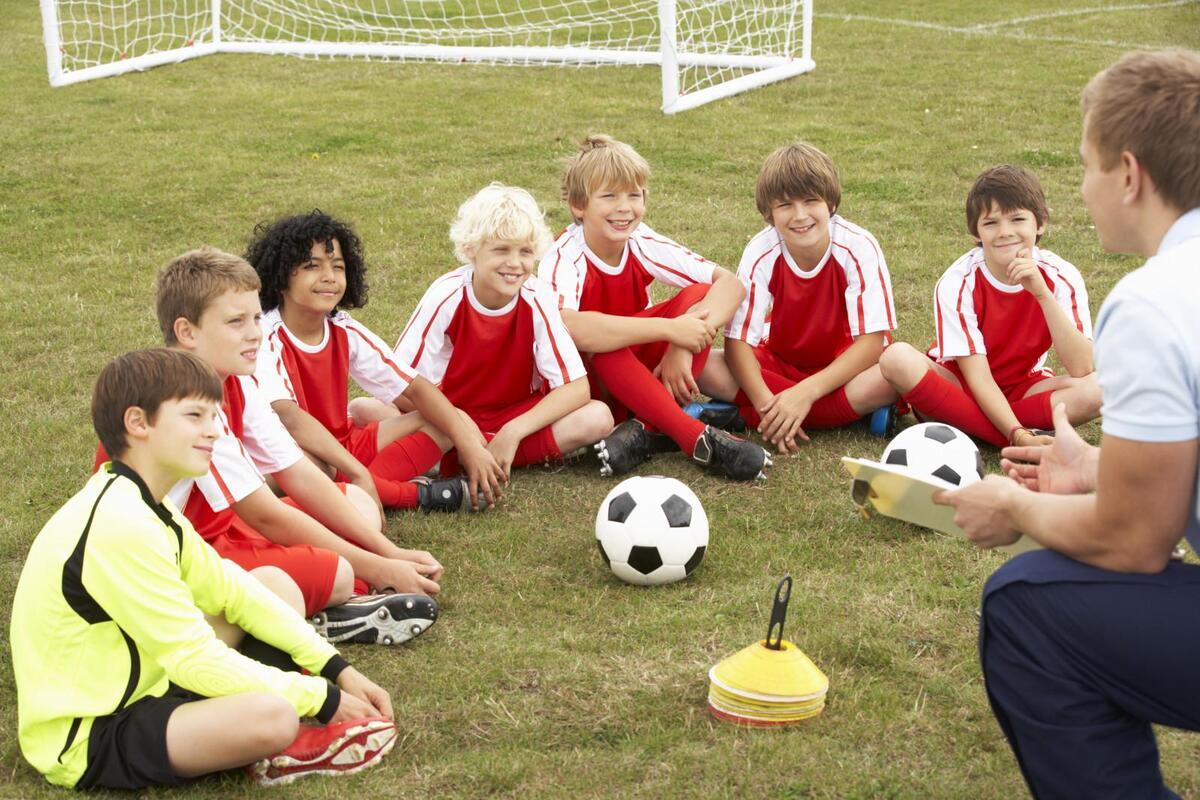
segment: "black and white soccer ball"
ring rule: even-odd
[[[695,494],[677,479],[660,476],[635,476],[622,481],[609,493],[600,506],[596,520],[596,537],[601,556],[614,574],[626,582],[641,585],[657,585],[678,581],[691,574],[702,561],[708,542],[708,521],[704,510]]]
[[[940,480],[949,487],[963,487],[981,480],[984,474],[982,457],[973,440],[961,431],[944,423],[928,422],[906,428],[894,437],[887,446],[881,459],[883,463],[905,468],[915,476]]]

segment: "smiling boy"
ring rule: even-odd
[[[1100,390],[1093,370],[1091,317],[1083,278],[1073,265],[1038,245],[1047,225],[1048,210],[1041,186],[1034,174],[1018,166],[1000,165],[984,171],[973,184],[966,202],[967,227],[978,245],[960,258],[940,277],[934,292],[936,341],[926,355],[901,342],[889,347],[880,360],[880,372],[922,418],[947,422],[993,445],[1029,445],[1048,441],[1031,430],[1053,428],[1051,409],[1062,402],[1073,426],[1100,416]],[[1052,346],[1069,375],[1057,376],[1045,363]]]

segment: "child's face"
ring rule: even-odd
[[[155,462],[177,480],[202,475],[208,471],[213,451],[213,444],[219,435],[216,403],[206,398],[196,398],[166,400],[158,407],[153,423],[146,426],[146,445]]]
[[[259,321],[261,317],[261,305],[256,291],[230,290],[219,296],[204,310],[196,324],[187,326],[189,334],[180,337],[180,344],[209,364],[223,379],[231,375],[250,375],[255,371],[257,355],[262,336]]]
[[[324,242],[313,242],[307,261],[296,266],[289,277],[288,287],[283,294],[283,305],[290,310],[297,311],[301,310],[326,315],[334,310],[346,291],[346,268],[339,241],[333,238],[328,245]]]
[[[1018,209],[1003,211],[994,203],[978,220],[976,226],[976,236],[984,251],[985,260],[997,269],[1005,269],[1021,250],[1033,248],[1039,235],[1044,232],[1044,225],[1039,225],[1033,212],[1026,209]]]
[[[810,197],[801,199],[779,199],[773,202],[771,208],[771,223],[781,236],[785,245],[791,253],[818,254],[823,253],[828,247],[831,212],[825,200],[817,197]]]
[[[534,243],[495,239],[488,239],[472,250],[472,260],[474,268],[473,287],[476,298],[491,309],[503,307],[514,298],[523,284],[532,273],[536,261]]]
[[[586,239],[593,248],[621,250],[642,220],[645,210],[645,189],[640,187],[624,188],[604,187],[590,194],[586,208],[572,208],[573,215],[581,221]]]

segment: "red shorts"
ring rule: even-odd
[[[491,441],[505,424],[527,412],[543,399],[544,394],[535,394],[509,406],[484,409],[462,409],[476,424],[487,441]],[[553,441],[550,425],[531,434],[523,440],[523,444],[540,446],[536,444],[540,439],[543,456],[546,449],[552,449],[549,443]],[[460,472],[456,449],[451,449],[442,459],[440,469],[442,477],[452,477]],[[514,467],[526,466],[529,462],[525,456],[533,458],[525,448],[519,447],[514,459]]]
[[[764,343],[751,348],[762,370],[773,372],[789,380],[799,383],[825,367],[818,367],[810,370],[796,366],[784,360],[773,351],[767,348]]]
[[[363,427],[358,427],[351,423],[347,437],[339,443],[364,466],[369,466],[375,459],[378,453],[378,422],[372,422]],[[339,471],[335,477],[335,481],[346,482],[349,478]]]
[[[1037,383],[1055,376],[1052,370],[1046,368],[1042,370],[1031,372],[1013,384],[1005,385],[999,387],[1010,404],[1026,397],[1028,393]],[[964,391],[971,395],[968,385],[956,361],[950,361],[939,364],[955,375]]]

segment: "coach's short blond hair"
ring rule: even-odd
[[[179,344],[174,329],[175,321],[181,317],[196,325],[202,314],[216,298],[228,291],[260,291],[261,282],[253,267],[241,257],[207,246],[187,252],[173,259],[157,276],[155,287],[156,313],[165,344],[172,346]]]
[[[585,209],[591,194],[604,189],[646,189],[650,175],[650,168],[646,160],[629,145],[602,134],[587,137],[581,142],[576,153],[567,159],[562,184],[562,194],[570,208]]]
[[[479,191],[460,206],[450,229],[450,238],[453,243],[456,256],[465,263],[472,260],[473,254],[484,242],[491,240],[532,243],[538,258],[550,247],[552,239],[541,209],[530,193],[523,189],[494,182]]]
[[[761,168],[756,185],[755,197],[758,211],[769,224],[772,220],[772,206],[777,202],[785,200],[802,200],[815,197],[825,201],[831,213],[835,213],[840,204],[841,189],[838,171],[827,155],[815,146],[802,142],[797,142],[779,148],[768,157]]]
[[[1167,51],[1130,53],[1092,78],[1083,92],[1082,101],[1086,135],[1098,152],[1101,168],[1108,172],[1118,163],[1122,152],[1131,152],[1149,175],[1163,200],[1182,212],[1200,206],[1200,52],[1176,49]]]

